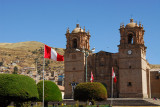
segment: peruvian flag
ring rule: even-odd
[[[91,78],[90,79],[91,83],[92,83],[94,79],[93,74],[91,71]]]
[[[112,78],[114,79],[114,83],[118,82],[117,81],[115,74],[113,67],[112,68]]]
[[[55,50],[50,47],[46,45],[45,44],[44,53],[44,58],[52,59],[56,61],[64,61],[64,59],[63,55],[59,55]]]

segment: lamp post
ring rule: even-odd
[[[78,83],[77,83],[73,81],[71,84],[72,88],[72,97],[74,100],[74,90]]]
[[[85,50],[83,46],[83,49],[82,50],[78,49],[75,50],[78,51],[79,51],[85,54],[85,58],[86,64],[85,62],[86,70],[86,83],[87,81],[87,56],[88,58],[90,51],[91,53],[95,51],[95,46],[93,49],[89,50]]]

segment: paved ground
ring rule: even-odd
[[[151,99],[134,98],[115,98],[111,99],[113,98],[109,98],[105,101],[98,102],[96,101],[97,106],[98,105],[108,105],[112,103],[113,107],[125,107],[123,106],[128,107],[136,107],[134,106],[139,107],[153,107],[157,106],[155,107],[160,107],[160,99],[155,100]],[[74,104],[78,103],[72,99],[65,99],[64,98],[63,103],[66,103],[68,105],[76,105]],[[85,102],[78,102],[80,105],[84,105],[87,103]],[[58,102],[51,102],[49,103],[50,105],[54,104],[58,104]],[[33,103],[34,105],[36,104],[34,103]],[[12,103],[11,105],[13,105]]]
[[[150,99],[136,98],[108,98],[107,101],[97,102],[95,103],[100,105],[111,104],[112,102],[112,105],[121,107],[124,106],[133,106],[131,107],[135,106],[137,107],[138,106],[142,106],[140,107],[145,106],[160,106],[160,100],[159,99],[157,100]],[[73,101],[73,99],[64,99],[63,103],[64,102],[67,103],[69,105],[73,105],[77,102]],[[79,102],[79,104],[85,104],[85,102]]]

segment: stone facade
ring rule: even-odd
[[[147,61],[146,60],[146,48],[144,44],[144,38],[143,40],[144,32],[143,25],[139,24],[133,22],[133,19],[130,19],[130,24],[129,22],[126,26],[122,25],[120,27],[120,35],[121,37],[119,46],[118,44],[119,49],[119,53],[112,53],[101,51],[97,53],[92,53],[90,50],[89,40],[90,38],[90,34],[89,32],[85,32],[85,28],[83,29],[82,30],[78,23],[75,28],[70,34],[69,27],[67,30],[66,35],[67,41],[65,53],[65,62],[64,60],[65,68],[65,98],[72,98],[73,93],[72,92],[74,88],[73,87],[72,83],[78,83],[85,82],[86,80],[86,64],[86,60],[85,55],[89,53],[88,57],[87,58],[87,80],[89,83],[91,72],[92,72],[94,76],[94,82],[100,82],[104,84],[106,86],[108,94],[108,97],[111,97],[111,89],[112,77],[111,79],[112,68],[113,66],[118,82],[113,84],[114,90],[114,97],[131,98],[136,98],[134,97],[142,98],[146,98],[150,97],[150,76],[149,65]],[[81,51],[76,51],[76,49],[78,49]],[[84,52],[89,52],[85,54]]]
[[[152,97],[160,98],[160,69],[151,69],[150,72],[151,77],[150,75],[151,81],[151,97],[154,98]]]
[[[147,69],[149,69],[148,65],[147,67],[146,54],[146,48],[144,44],[144,38],[143,40],[144,32],[145,32],[141,24],[137,25],[137,23],[135,23],[134,24],[133,19],[131,19],[129,24],[127,24],[124,28],[124,25],[123,24],[120,28],[120,32],[121,38],[119,48],[119,82],[120,80],[119,87],[119,97],[135,97],[148,98],[147,81]]]

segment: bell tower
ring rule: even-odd
[[[79,25],[80,24],[76,24],[76,28],[70,33],[70,32],[68,27],[66,34],[67,42],[66,49],[71,49],[75,50],[76,48],[80,49],[85,48],[86,49],[90,49],[89,41],[90,37],[89,31],[87,32],[85,32],[85,26],[83,30]]]
[[[76,23],[76,28],[70,33],[69,27],[67,30],[65,35],[67,40],[65,52],[64,58],[65,72],[65,96],[63,97],[68,98],[73,98],[73,91],[74,87],[73,84],[76,85],[78,83],[84,82],[85,80],[85,58],[84,53],[80,52],[77,52],[76,49],[78,49],[82,50],[83,49],[88,50],[90,49],[89,38],[90,40],[90,35],[89,31],[85,32],[85,26],[83,30],[78,23],[77,25]]]
[[[119,97],[126,97],[133,98],[137,97],[142,98],[148,98],[147,81],[147,72],[146,68],[147,64],[146,57],[146,48],[144,44],[144,34],[145,30],[143,28],[143,24],[142,26],[140,22],[139,25],[136,23],[134,23],[133,19],[130,19],[130,24],[129,22],[126,26],[122,25],[120,27],[120,34],[121,38],[120,41],[120,45],[118,45],[119,49],[119,93],[120,91]]]

